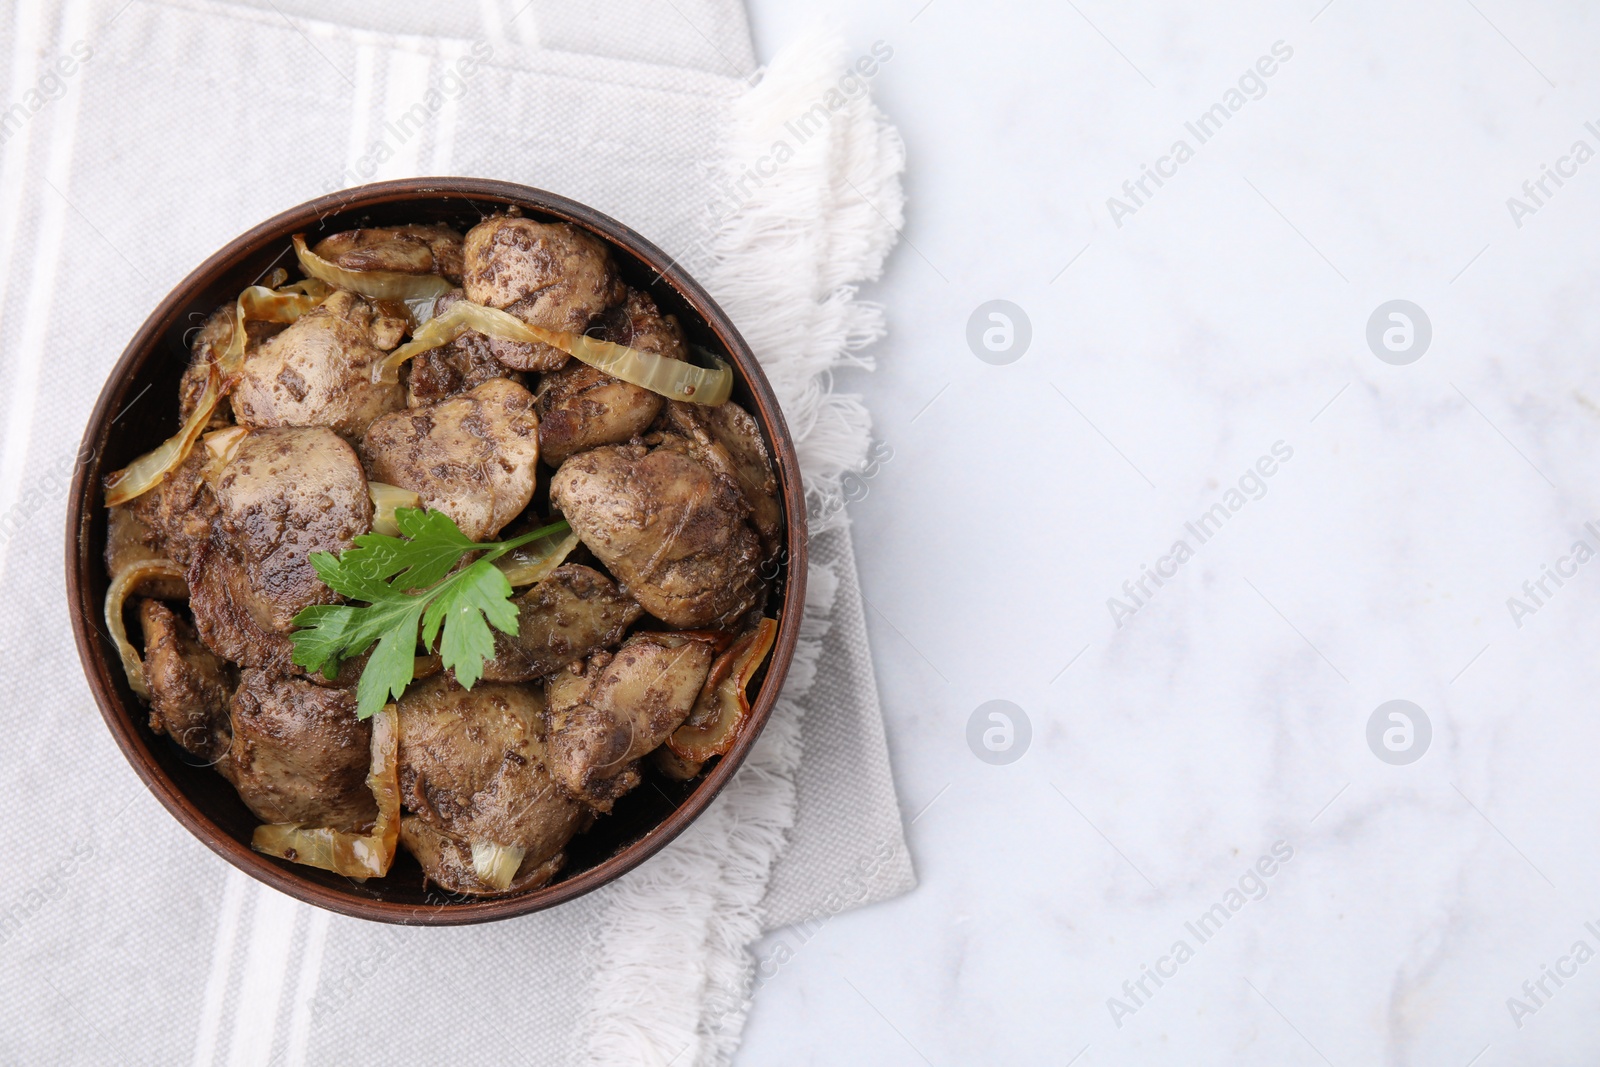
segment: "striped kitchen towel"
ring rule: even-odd
[[[9,737],[0,756],[0,1062],[251,1065],[355,1062],[726,1063],[736,1046],[752,987],[749,943],[767,929],[895,895],[913,885],[883,735],[841,490],[868,462],[870,420],[857,401],[830,391],[829,369],[859,363],[882,329],[880,311],[855,297],[855,285],[875,277],[898,233],[902,147],[868,97],[866,67],[822,41],[803,42],[758,73],[739,0],[511,0],[459,5],[311,0],[57,0],[6,5],[0,22],[0,386],[0,705]],[[686,835],[616,885],[542,914],[480,928],[410,929],[363,923],[305,907],[238,874],[194,840],[146,793],[102,727],[77,665],[64,605],[61,546],[66,486],[88,411],[126,340],[165,293],[215,248],[260,220],[326,190],[416,174],[479,174],[551,189],[610,212],[668,250],[713,291],[759,353],[788,412],[813,504],[813,566],[803,648],[776,714],[741,775]]]

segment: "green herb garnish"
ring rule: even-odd
[[[510,601],[512,586],[493,561],[521,545],[570,529],[564,520],[501,543],[473,543],[444,512],[402,507],[394,512],[402,537],[371,533],[355,536],[353,546],[341,553],[315,552],[308,559],[322,581],[341,596],[367,604],[314,605],[294,616],[293,663],[334,679],[341,663],[373,649],[357,686],[358,718],[367,719],[394,697],[398,699],[413,679],[420,625],[422,646],[431,650],[437,641],[442,664],[469,690],[481,676],[483,664],[495,654],[491,625],[510,636],[518,633],[517,609]],[[450,572],[469,553],[483,553],[466,568]]]

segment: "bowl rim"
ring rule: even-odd
[[[656,245],[614,218],[569,198],[537,188],[488,178],[428,177],[377,182],[320,196],[277,214],[226,243],[175,286],[140,325],[108,376],[86,425],[68,496],[65,536],[66,587],[78,655],[99,711],[122,753],[149,790],[187,830],[236,869],[303,902],[347,916],[402,925],[465,925],[506,919],[559,905],[610,883],[658,853],[708,808],[746,759],[771,714],[793,660],[805,602],[807,541],[805,497],[796,450],[776,397],[752,350],[707,291]],[[573,223],[636,256],[697,313],[723,346],[755,402],[754,415],[769,436],[785,509],[786,578],[779,630],[761,689],[752,703],[750,720],[733,746],[667,818],[613,855],[567,880],[517,896],[416,905],[347,894],[299,875],[292,864],[259,853],[232,837],[190,800],[152,754],[142,706],[129,707],[121,700],[113,672],[121,669],[113,648],[95,623],[104,608],[93,597],[92,567],[103,568],[102,545],[91,543],[90,523],[100,505],[100,461],[126,381],[159,351],[161,341],[203,287],[273,241],[318,227],[328,217],[403,201],[454,197],[518,207]]]

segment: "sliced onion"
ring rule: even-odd
[[[400,830],[400,796],[397,765],[398,731],[396,706],[390,703],[372,716],[371,762],[367,783],[377,803],[378,817],[367,835],[337,831],[327,828],[308,828],[293,824],[262,824],[254,830],[251,845],[259,852],[327,870],[358,880],[386,875],[395,856]]]
[[[730,397],[734,377],[730,367],[713,357],[718,366],[710,369],[595,338],[525,323],[510,313],[460,300],[418,329],[412,340],[373,365],[373,382],[392,384],[398,380],[398,367],[412,357],[456,339],[464,332],[476,331],[497,339],[548,344],[611,376],[672,399],[711,405],[721,404]]]
[[[481,882],[497,891],[503,891],[509,888],[526,854],[526,848],[499,845],[484,841],[472,841],[471,846],[474,873]]]
[[[210,419],[215,407],[232,386],[232,378],[243,365],[246,345],[245,322],[249,320],[292,323],[325,300],[330,291],[319,283],[300,292],[293,285],[279,291],[262,286],[250,286],[236,300],[233,330],[226,348],[209,366],[206,386],[190,415],[177,434],[106,480],[106,506],[115,506],[133,499],[152,489],[171,471],[183,463]]]
[[[210,464],[213,470],[219,470],[232,460],[239,447],[250,432],[249,428],[235,425],[207,433],[202,438],[202,444],[210,458]]]
[[[281,285],[272,287],[283,293],[298,293],[324,300],[331,294],[334,288],[319,279],[313,278],[305,278],[286,285]]]
[[[669,745],[663,744],[650,753],[648,758],[655,771],[671,781],[682,782],[690,781],[699,775],[703,769],[703,761],[684,759],[672,751]]]
[[[318,280],[313,283],[299,282],[278,289],[259,285],[247,287],[236,300],[234,328],[227,347],[219,358],[224,373],[231,375],[243,365],[247,336],[245,325],[247,320],[291,323],[323,302],[333,291]]]
[[[150,694],[140,655],[129,640],[124,619],[124,609],[126,598],[145,581],[158,578],[184,580],[184,570],[170,560],[160,559],[137,563],[115,576],[108,589],[105,604],[105,618],[113,642],[117,648],[131,689],[139,696],[148,699]]]
[[[251,432],[249,428],[235,425],[206,433],[201,437],[200,445],[207,459],[204,475],[207,480],[214,483],[220,476],[223,470],[232,460],[241,445]]]
[[[169,472],[182,464],[207,424],[215,407],[222,395],[223,377],[216,363],[209,364],[206,385],[194,409],[178,433],[153,450],[139,457],[125,468],[109,476],[106,483],[105,502],[108,507],[114,507],[134,499],[159,484]]]
[[[166,556],[150,543],[157,540],[151,528],[128,507],[117,507],[108,510],[105,561],[108,575],[113,579],[134,567],[157,562],[170,562]],[[186,583],[180,579],[175,582],[165,581],[153,584],[148,595],[158,599],[184,599],[187,595]]]
[[[415,332],[416,328],[430,320],[434,316],[438,298],[434,297],[412,298],[403,301],[411,320],[411,332]]]
[[[672,752],[685,761],[704,761],[727,752],[732,748],[751,709],[746,693],[747,686],[772,647],[777,631],[776,621],[763,617],[756,629],[733,644],[713,665],[703,689],[685,724],[671,735],[666,743]]]
[[[336,288],[350,290],[370,299],[405,300],[437,297],[456,288],[448,280],[438,274],[421,274],[376,270],[359,271],[347,270],[319,256],[308,248],[303,234],[295,234],[292,239],[299,262],[306,274]]]
[[[368,491],[374,510],[371,532],[396,537],[402,535],[394,514],[398,508],[422,508],[420,495],[412,491],[381,482],[368,481]]]
[[[229,462],[239,446],[250,431],[248,427],[233,425],[205,434],[203,438],[203,442],[208,453],[221,464]]]
[[[494,565],[502,571],[510,584],[515,587],[531,585],[543,580],[562,563],[579,542],[578,534],[568,528],[566,533],[554,532],[515,549],[496,560]]]

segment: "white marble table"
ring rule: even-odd
[[[873,295],[889,305],[892,330],[874,374],[856,378],[893,453],[852,508],[889,736],[922,888],[906,898],[773,937],[740,1064],[1547,1065],[1600,1062],[1600,776],[1596,775],[1600,562],[1600,376],[1596,238],[1600,233],[1600,16],[1579,6],[1467,0],[1399,6],[1356,0],[1221,4],[889,2],[752,3],[763,57],[816,21],[840,29],[861,54],[880,39],[894,50],[872,83],[909,145],[907,238]],[[974,309],[995,298],[1014,302],[1032,323],[1028,350],[1005,365],[977,359],[965,336]],[[1032,731],[987,763],[967,741],[974,710],[997,699],[1022,708]],[[1368,720],[1392,699],[1421,708],[1372,731]],[[1394,299],[1422,309],[1407,320],[1368,319]]]

